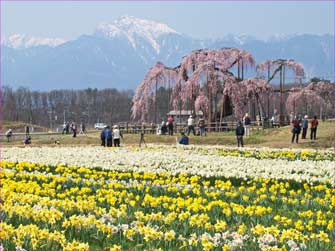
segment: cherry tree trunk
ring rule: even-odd
[[[208,109],[208,133],[211,129],[209,128],[211,127],[212,117],[212,94],[209,90],[208,98],[209,102]]]
[[[220,113],[220,123],[219,127],[221,131],[223,119],[226,115],[226,103],[227,95],[223,94],[222,97],[222,105]]]
[[[262,103],[260,98],[257,94],[256,97],[256,101],[258,106],[258,110],[259,116],[261,121],[263,121],[264,111]]]

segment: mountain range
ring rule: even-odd
[[[179,64],[183,56],[193,50],[203,48],[210,48],[235,47],[247,50],[253,54],[258,63],[268,59],[287,58],[296,60],[304,65],[307,78],[318,77],[334,80],[334,35],[295,34],[287,36],[274,36],[265,41],[246,35],[228,35],[222,38],[214,39],[196,39],[177,31],[165,24],[154,21],[141,19],[130,16],[123,16],[110,23],[100,23],[92,34],[81,36],[69,42],[59,38],[37,38],[16,34],[1,42],[1,83],[16,88],[20,86],[26,86],[33,90],[47,91],[53,89],[82,89],[90,87],[101,88],[134,89],[143,79],[148,69],[158,61],[173,67]],[[249,70],[249,76],[255,73]]]

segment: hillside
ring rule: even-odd
[[[328,121],[326,122],[320,122],[317,134],[317,140],[313,141],[309,140],[310,131],[308,131],[306,140],[299,139],[299,144],[291,144],[291,137],[292,135],[288,126],[280,128],[262,130],[253,132],[251,137],[245,139],[245,147],[259,147],[282,148],[307,148],[318,149],[333,148],[334,144],[334,121]],[[66,135],[59,134],[39,135],[32,135],[32,146],[53,145],[56,139],[60,142],[59,146],[82,145],[100,145],[100,131],[92,130],[83,136],[78,134],[78,138],[73,138],[72,134]],[[236,146],[236,137],[233,132],[213,132],[204,137],[190,135],[190,144],[201,145],[215,145]],[[178,133],[173,136],[149,134],[145,134],[145,139],[146,143],[165,144],[176,144],[176,137],[180,136]],[[140,134],[124,134],[124,139],[121,140],[121,146],[138,145],[140,138]],[[22,145],[23,135],[18,135],[9,143],[5,142],[1,143],[4,147],[18,145]]]

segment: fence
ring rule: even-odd
[[[154,125],[152,126],[140,125],[128,123],[119,123],[120,128],[124,134],[137,134],[141,133],[150,134],[156,134],[160,128],[160,124],[159,126]],[[206,132],[227,132],[235,130],[237,126],[237,122],[227,121],[228,122],[216,123],[211,123],[210,126],[206,126]],[[174,133],[186,132],[188,127],[186,123],[174,123]],[[58,131],[59,132],[33,132],[29,134],[34,136],[38,136],[49,135],[47,136],[56,135],[60,135],[63,133]],[[250,130],[254,131],[255,130],[261,130],[268,127],[264,122],[264,126],[260,125],[259,126],[256,122],[252,122],[250,126]],[[26,134],[22,132],[14,132],[12,136],[11,135],[11,140],[19,139],[23,140]],[[7,141],[6,134],[0,134],[1,141]],[[199,127],[195,125],[195,131],[199,133]]]
[[[156,134],[157,132],[161,127],[160,125],[141,125],[126,123],[120,123],[119,126],[123,133],[130,134],[136,134],[140,133],[151,134]],[[237,122],[229,121],[225,122],[219,123],[211,123],[210,126],[206,125],[206,131],[209,132],[226,132],[235,130],[237,126]],[[187,127],[187,123],[175,123],[174,126],[174,133],[178,133],[187,131],[188,125]],[[271,126],[257,124],[257,122],[252,122],[250,126],[251,130],[262,130],[264,127],[267,128]],[[196,126],[194,127],[196,131],[197,132],[198,132],[200,127]]]

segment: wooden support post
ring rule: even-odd
[[[157,124],[157,104],[158,106],[157,97],[157,88],[158,86],[157,79],[156,77],[155,90],[155,115],[154,120],[155,118],[155,124]]]

